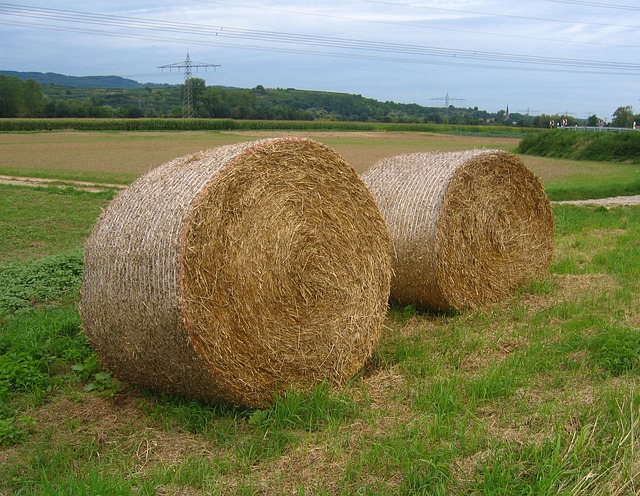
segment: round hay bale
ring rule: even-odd
[[[126,382],[202,400],[222,400],[251,407],[267,406],[279,391],[291,388],[303,390],[323,381],[333,386],[342,385],[362,368],[379,337],[388,302],[391,273],[391,246],[384,222],[373,198],[357,174],[335,151],[309,139],[280,138],[230,145],[175,159],[142,176],[107,206],[87,242],[81,299],[81,314],[85,332],[105,367]]]
[[[391,298],[403,303],[440,310],[473,308],[502,299],[514,293],[517,287],[528,279],[544,276],[548,272],[552,256],[554,223],[550,203],[538,179],[517,156],[502,150],[472,150],[459,152],[421,153],[399,155],[383,159],[362,174],[362,178],[374,196],[387,224],[395,251],[391,289]]]

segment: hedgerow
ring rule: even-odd
[[[621,132],[602,132],[559,130],[542,131],[528,135],[520,142],[517,152],[525,154],[558,158],[581,160],[627,162],[640,163],[640,132],[632,130]]]

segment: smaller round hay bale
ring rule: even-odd
[[[473,308],[502,299],[514,293],[517,287],[528,279],[542,277],[548,272],[552,257],[554,222],[550,203],[539,180],[516,155],[500,150],[472,150],[459,152],[420,153],[399,155],[383,159],[361,175],[374,196],[388,226],[395,252],[391,290],[391,298],[403,303],[440,310]]]
[[[251,407],[267,406],[278,392],[291,388],[302,390],[324,381],[333,386],[342,385],[362,367],[378,340],[388,301],[391,272],[391,246],[384,221],[369,191],[353,169],[335,151],[309,139],[281,138],[229,145],[173,160],[145,174],[112,201],[100,217],[87,244],[81,298],[81,313],[85,332],[106,368],[126,382],[202,400],[222,400]]]

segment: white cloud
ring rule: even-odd
[[[194,61],[223,64],[216,72],[203,74],[208,83],[251,87],[257,84],[358,93],[378,99],[433,105],[431,98],[447,93],[466,99],[460,105],[495,110],[509,106],[513,109],[533,109],[549,113],[569,111],[581,117],[590,111],[608,118],[618,106],[636,104],[640,87],[640,44],[635,33],[640,22],[638,10],[605,9],[572,3],[537,0],[517,3],[505,0],[388,0],[320,0],[313,2],[201,1],[182,3],[164,1],[54,2],[35,0],[28,3],[40,16],[12,15],[1,11],[0,31],[3,41],[2,69],[58,72],[72,75],[117,74],[143,81],[180,82],[180,74],[163,74],[156,66],[182,61],[188,48]],[[534,56],[566,59],[535,64]],[[54,9],[70,11],[65,22],[55,12],[42,9]],[[622,66],[607,68],[595,62],[621,62]],[[449,51],[438,55],[433,51],[440,48]]]

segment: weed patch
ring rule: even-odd
[[[80,250],[61,255],[53,255],[29,262],[16,262],[0,267],[0,316],[47,303],[63,300],[69,301],[76,297],[80,288],[83,265],[83,256]]]

